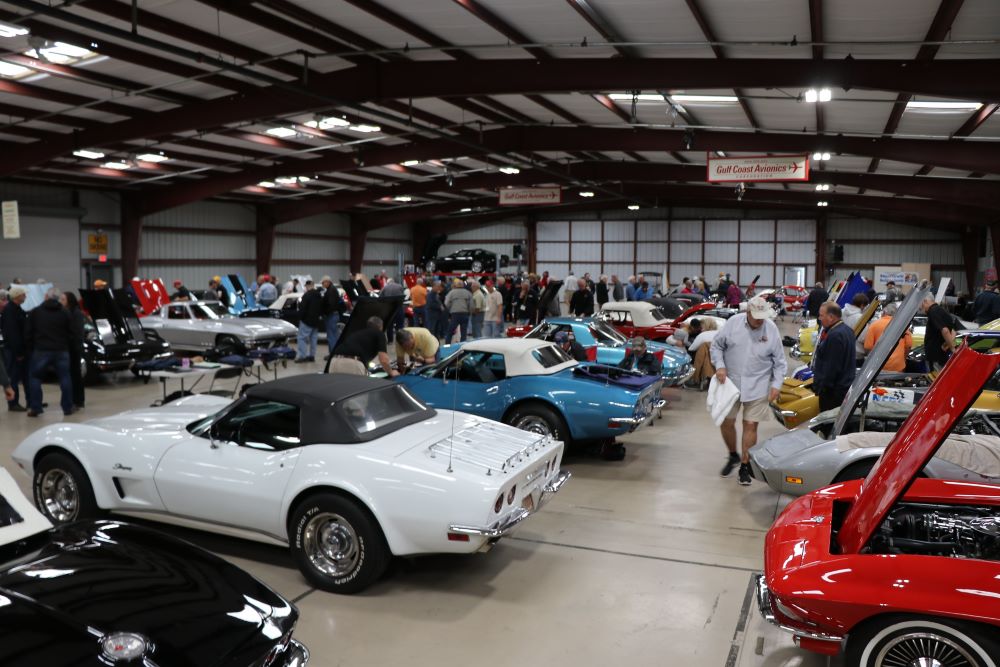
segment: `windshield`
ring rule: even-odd
[[[649,311],[650,315],[654,321],[658,322],[670,320],[659,307],[654,307]]]
[[[548,369],[562,364],[568,362],[572,362],[573,358],[566,353],[561,347],[553,345],[538,348],[532,351],[532,356],[540,363],[542,367]]]
[[[192,311],[195,318],[203,320],[212,319],[219,319],[229,315],[228,310],[220,303],[211,302],[209,303],[195,303],[191,305]]]
[[[414,415],[427,411],[427,407],[414,397],[402,386],[397,385],[357,395],[344,401],[341,408],[349,424],[361,435],[390,427],[395,423],[405,421]]]
[[[596,320],[589,324],[590,331],[597,343],[601,345],[605,345],[617,347],[624,346],[627,342],[626,337],[620,333],[605,321],[601,320]]]

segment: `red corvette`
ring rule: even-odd
[[[1000,333],[971,333],[909,417],[866,479],[833,485],[797,499],[787,507],[766,536],[765,572],[757,581],[757,600],[765,619],[793,633],[800,647],[832,656],[846,649],[847,665],[866,667],[997,667],[1000,663],[1000,486],[920,477],[922,470],[1000,366]],[[851,394],[844,405],[860,397]]]
[[[762,291],[759,295],[767,299],[776,292],[783,302],[785,311],[796,311],[802,309],[809,293],[804,287],[791,285],[786,285],[776,289],[770,289]]]
[[[701,312],[717,308],[716,304],[707,302],[690,307],[673,320],[667,318],[658,307],[651,303],[640,301],[631,301],[627,302],[611,302],[604,304],[599,314],[620,332],[627,337],[641,336],[648,340],[664,341],[673,334],[675,330],[690,318]]]

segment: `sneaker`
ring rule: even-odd
[[[748,463],[741,463],[739,471],[739,484],[745,486],[749,486],[751,482],[752,475],[750,467]]]
[[[721,477],[728,477],[733,471],[740,463],[740,459],[738,455],[734,453],[731,453],[727,462],[721,471],[720,474]]]

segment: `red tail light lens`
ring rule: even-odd
[[[498,497],[495,503],[494,508],[494,512],[498,514],[501,510],[503,505],[503,494],[501,493]]]
[[[516,483],[510,490],[507,495],[507,501],[508,505],[513,503],[516,491]]]

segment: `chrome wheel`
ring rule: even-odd
[[[333,513],[320,513],[310,519],[303,532],[303,544],[306,555],[315,569],[325,575],[335,577],[347,574],[356,569],[361,557],[360,543],[355,529],[341,515]]]
[[[534,415],[525,415],[519,419],[513,424],[516,428],[541,435],[552,435],[553,430],[548,422],[542,417]]]
[[[890,640],[881,650],[876,657],[875,663],[876,667],[975,667],[980,664],[967,649],[945,636],[927,632],[915,632],[897,636]]]
[[[483,270],[483,265],[481,261],[474,261],[471,265],[471,273],[481,273]]]
[[[45,473],[39,483],[38,496],[47,515],[59,523],[73,521],[79,513],[80,501],[79,489],[75,480],[71,474],[55,467]]]
[[[436,268],[436,264],[437,263],[432,260],[428,260],[425,265],[425,270],[428,272],[433,273],[437,267]]]

